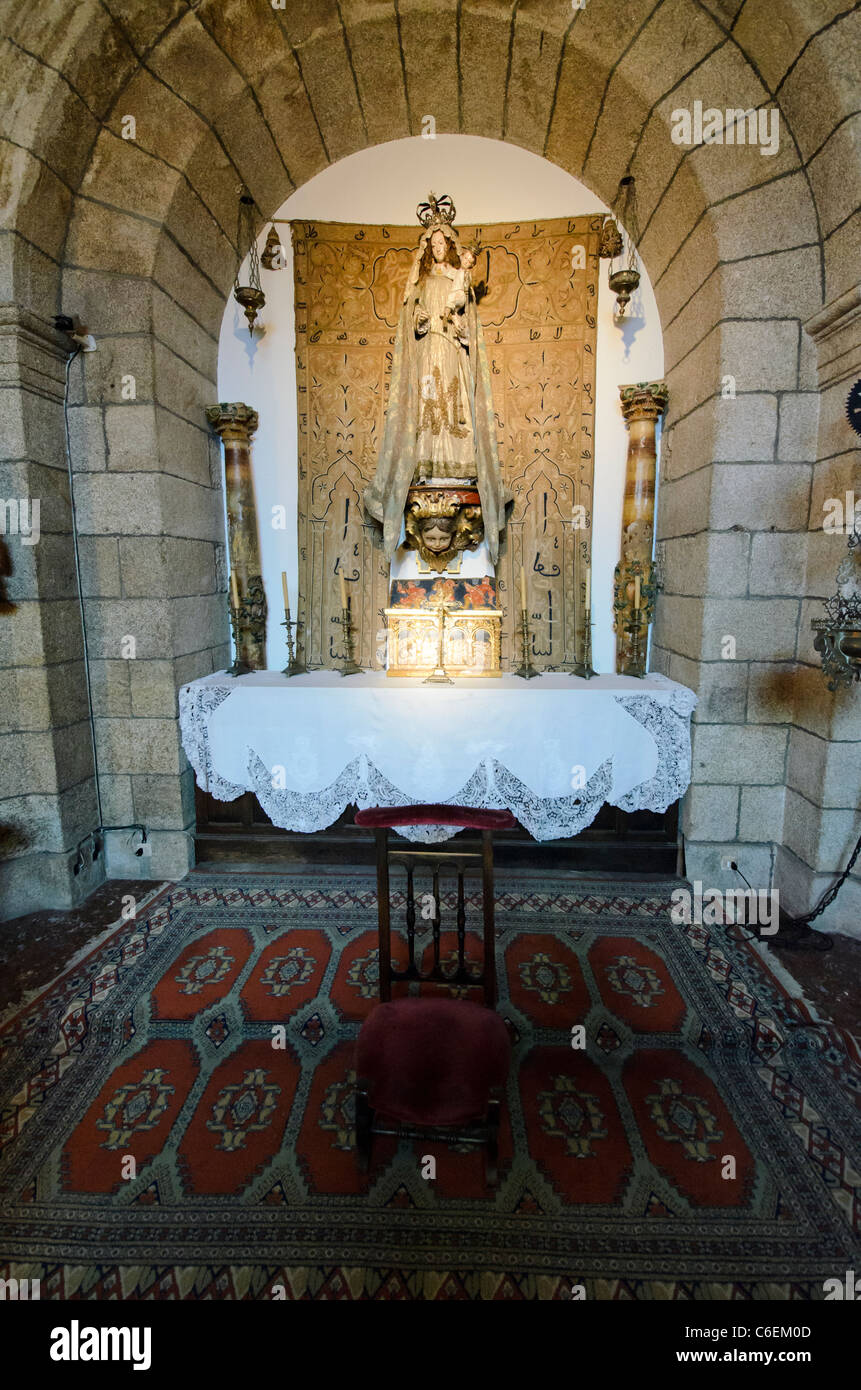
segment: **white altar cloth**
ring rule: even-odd
[[[509,809],[536,840],[573,836],[589,824],[605,801],[622,809],[663,811],[685,791],[691,777],[690,720],[697,697],[685,687],[655,673],[642,680],[609,674],[589,680],[551,672],[527,683],[511,674],[496,679],[463,679],[445,687],[368,671],[346,679],[331,670],[290,678],[267,670],[231,679],[223,671],[190,683],[180,690],[180,722],[184,747],[200,786],[220,800],[230,800],[253,791],[274,825],[310,833],[332,824],[351,802],[361,807],[431,802]],[[450,828],[403,827],[405,838],[432,841],[451,837]]]

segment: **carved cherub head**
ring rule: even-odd
[[[405,515],[406,547],[418,551],[423,561],[438,573],[442,573],[459,551],[477,546],[484,537],[483,519],[480,506],[466,504],[443,490],[431,494],[409,493]]]
[[[450,549],[456,526],[455,517],[429,516],[420,521],[417,528],[424,546],[435,554],[441,554]]]

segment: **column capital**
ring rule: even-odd
[[[252,408],[241,402],[221,403],[206,408],[206,418],[212,429],[226,442],[243,442],[248,443],[258,427],[258,413]]]
[[[668,399],[668,389],[665,381],[643,382],[619,387],[622,413],[628,424],[633,420],[657,420],[662,416],[666,408]]]

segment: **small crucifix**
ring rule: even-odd
[[[438,614],[438,637],[437,666],[425,679],[424,683],[439,683],[454,684],[453,680],[447,675],[444,664],[444,641],[445,615],[448,610],[445,602],[442,598],[437,606]]]

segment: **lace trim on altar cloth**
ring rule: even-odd
[[[229,782],[219,776],[213,769],[209,741],[208,729],[210,716],[231,693],[231,689],[224,686],[191,684],[181,688],[179,694],[179,720],[183,746],[200,786],[219,800],[231,801],[247,792],[247,787]]]
[[[619,808],[626,811],[649,810],[662,813],[687,790],[691,775],[691,751],[688,727],[690,715],[697,702],[697,696],[686,688],[672,692],[669,704],[659,703],[646,696],[615,696],[616,701],[651,734],[657,746],[658,760],[655,776],[631,790],[613,803]]]
[[[662,673],[656,672],[648,672],[648,679],[651,684],[671,688],[669,705],[678,714],[689,718],[698,702],[698,696],[691,690],[675,683]],[[648,696],[615,696],[619,700],[648,698]]]
[[[537,841],[573,836],[589,825],[610,793],[612,782],[612,761],[608,759],[593,774],[584,787],[569,797],[540,798],[498,761],[489,758],[482,761],[458,793],[445,804],[510,810]],[[273,786],[271,773],[253,750],[249,750],[249,783],[269,819],[282,828],[309,833],[332,825],[351,803],[363,809],[378,806],[405,806],[418,803],[391,783],[364,754],[351,761],[329,787],[313,792],[300,792]],[[395,833],[414,842],[436,843],[452,838],[458,830],[449,826],[400,826]]]
[[[575,836],[588,826],[606,801],[627,812],[646,809],[661,813],[686,792],[692,771],[688,721],[698,699],[693,692],[676,686],[665,703],[644,695],[615,695],[614,700],[651,735],[657,746],[657,769],[654,776],[615,800],[612,793],[613,775],[612,757],[601,764],[582,788],[573,789],[570,796],[541,798],[494,757],[483,758],[457,794],[447,799],[447,804],[510,810],[536,841]],[[306,792],[273,786],[271,771],[251,748],[247,748],[247,783],[238,785],[219,776],[213,769],[208,730],[212,714],[232,692],[230,686],[192,684],[179,690],[179,711],[183,745],[199,785],[219,800],[231,801],[252,789],[274,826],[310,834],[332,825],[351,803],[360,807],[416,805],[416,801],[390,782],[364,753],[353,759],[327,788]],[[449,826],[401,826],[396,833],[413,842],[436,843],[452,838],[458,831]],[[671,681],[652,675],[652,679],[671,685]]]

